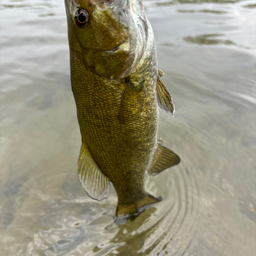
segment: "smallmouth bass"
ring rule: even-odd
[[[97,200],[102,200],[107,197],[110,191],[110,183],[111,181],[118,195],[118,204],[115,216],[136,214],[144,207],[160,200],[148,194],[144,188],[144,176],[146,171],[149,175],[155,175],[164,170],[179,163],[180,159],[177,155],[157,142],[158,112],[158,107],[173,113],[174,107],[171,96],[161,79],[163,72],[157,69],[157,60],[155,42],[152,28],[144,12],[141,0],[65,0],[67,18],[70,53],[71,79],[72,89],[76,103],[78,120],[82,139],[82,144],[78,164],[78,175],[83,187],[90,197]]]

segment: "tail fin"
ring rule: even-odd
[[[117,205],[116,215],[117,217],[122,216],[126,218],[129,218],[129,216],[134,215],[138,215],[151,205],[156,203],[162,200],[161,198],[155,198],[155,197],[151,195],[146,193],[144,198],[140,200],[133,204],[127,205],[120,204],[118,201],[118,207]]]

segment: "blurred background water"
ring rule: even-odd
[[[90,200],[80,185],[76,171],[76,164],[80,147],[80,137],[74,101],[70,86],[69,59],[64,1],[50,0],[0,0],[0,62],[1,66],[0,103],[0,255],[6,256],[37,255],[55,256],[68,255],[73,256],[126,255],[243,256],[256,255],[256,68],[256,1],[208,0],[144,0],[146,12],[155,32],[160,67],[166,74],[163,78],[173,97],[176,107],[175,118],[164,112],[160,112],[159,135],[171,149],[182,158],[181,164],[165,171],[155,178],[146,178],[146,190],[156,196],[163,196],[163,201],[148,209],[134,220],[118,226],[113,221],[117,199],[113,187],[109,199],[99,202]]]

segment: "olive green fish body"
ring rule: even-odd
[[[82,143],[78,165],[78,174],[81,182],[87,193],[94,199],[101,200],[108,196],[111,182],[114,186],[118,196],[117,215],[137,213],[142,207],[159,201],[145,192],[144,185],[144,176],[146,171],[151,175],[157,174],[163,170],[178,163],[180,158],[171,151],[157,143],[158,111],[157,103],[164,109],[170,112],[174,111],[172,100],[157,71],[157,62],[154,38],[152,29],[144,13],[141,2],[137,0],[112,0],[103,5],[103,0],[91,0],[76,1],[66,0],[66,6],[68,22],[72,88],[77,108],[77,113],[82,139]],[[106,28],[106,22],[111,23]]]
[[[71,63],[72,83],[72,87],[76,103],[79,122],[82,136],[82,140],[87,146],[96,162],[101,170],[111,181],[117,191],[119,202],[123,204],[131,204],[136,200],[145,196],[143,181],[145,172],[149,166],[156,143],[157,123],[158,113],[154,84],[156,84],[156,71],[151,62],[147,70],[150,70],[149,75],[144,77],[137,89],[132,83],[133,79],[129,78],[119,79],[113,83],[109,80],[101,77],[85,69],[80,60],[73,55]]]

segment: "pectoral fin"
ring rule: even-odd
[[[143,86],[144,80],[142,82],[138,83],[132,83],[132,81],[128,80],[127,85],[124,91],[121,99],[120,106],[118,114],[118,119],[121,124],[126,124],[133,123],[135,117],[137,113],[143,110],[144,99],[144,95],[143,97],[140,92],[143,90]]]
[[[155,176],[159,174],[159,173],[167,168],[169,168],[176,165],[180,163],[180,159],[178,155],[177,155],[173,152],[167,148],[159,144],[158,144],[150,167],[148,171],[148,174],[152,176]]]
[[[90,153],[87,147],[84,143],[82,143],[78,163],[78,175],[81,183],[83,187],[89,196],[94,199],[98,200],[102,200],[105,198],[107,198],[110,192],[110,184],[109,180],[101,171],[95,162]]]
[[[174,104],[172,100],[172,98],[166,87],[164,83],[161,79],[160,77],[164,75],[164,73],[160,70],[158,70],[158,76],[156,89],[157,93],[157,99],[159,107],[164,110],[173,114],[174,114],[175,110]]]

